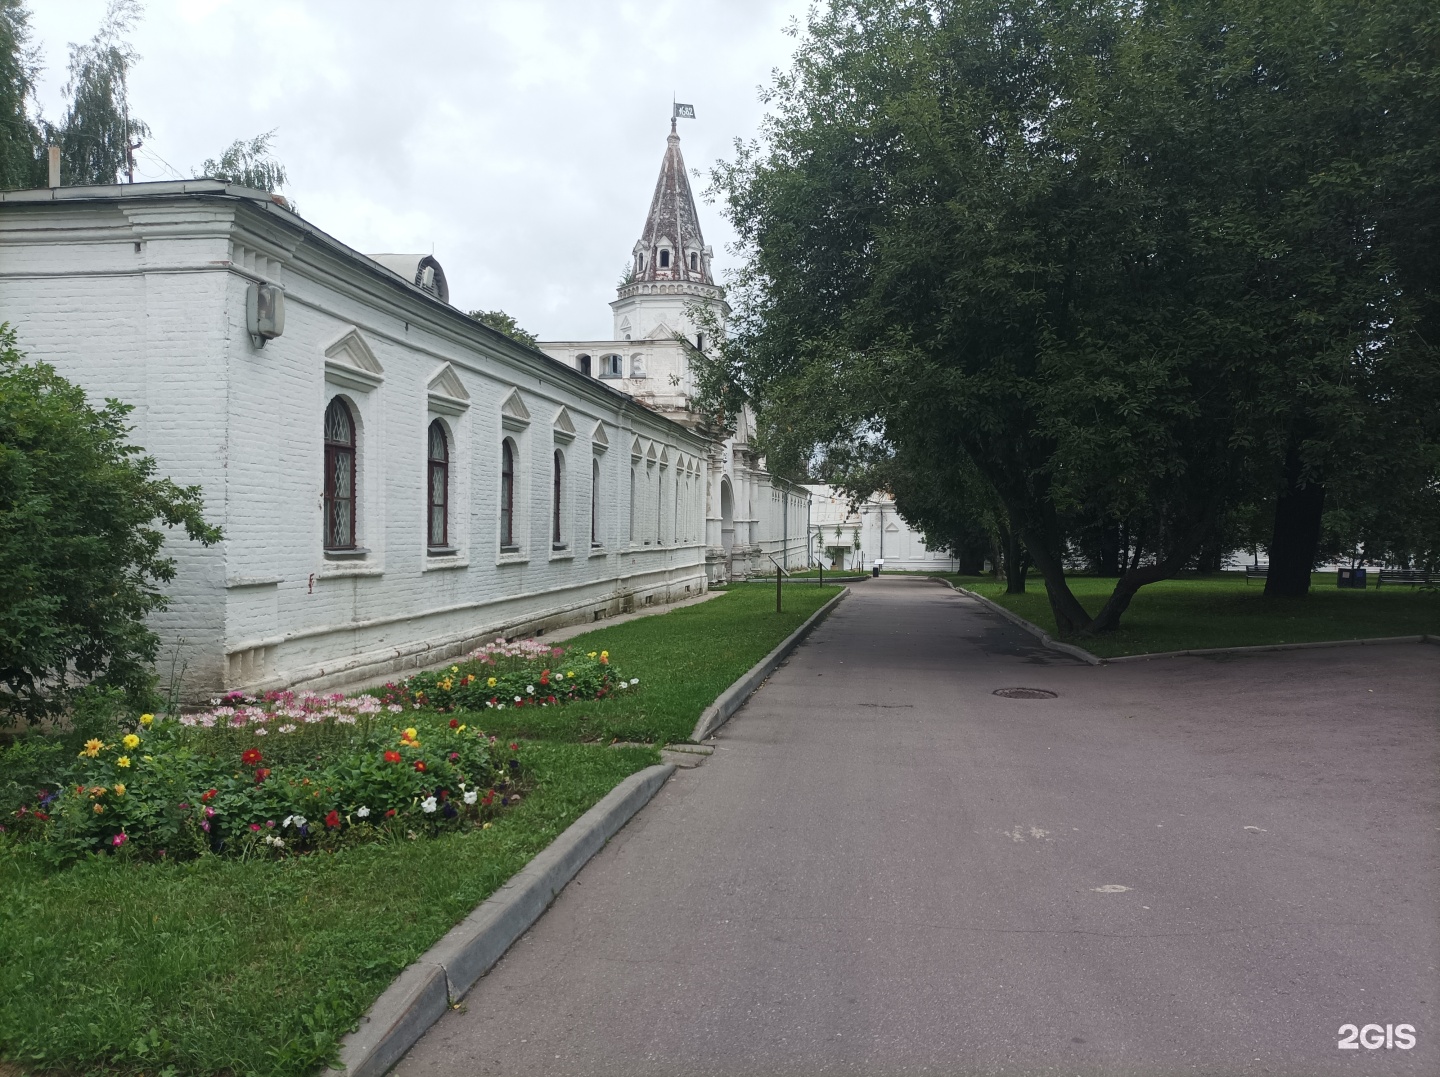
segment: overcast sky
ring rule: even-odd
[[[361,252],[434,252],[446,271],[452,302],[463,309],[502,308],[543,339],[604,339],[613,332],[608,304],[640,233],[665,147],[672,95],[695,106],[698,119],[679,121],[686,166],[704,171],[739,138],[753,138],[763,111],[756,93],[776,66],[786,67],[795,42],[782,31],[806,9],[806,0],[657,0],[645,3],[570,0],[150,0],[132,41],[142,56],[131,78],[131,105],[154,132],[141,154],[143,179],[186,177],[234,140],[276,128],[275,150],[289,172],[287,191],[307,219]],[[31,0],[32,26],[46,64],[39,91],[46,115],[60,117],[68,42],[92,38],[103,16],[106,0]],[[731,236],[715,208],[700,202],[701,222],[722,273],[733,261],[725,251]],[[708,183],[691,178],[698,197]]]

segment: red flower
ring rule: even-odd
[[[201,801],[207,803],[215,798],[218,794],[218,790],[212,787],[200,796]]]
[[[510,751],[518,751],[518,743],[513,742],[509,746]]]
[[[401,755],[398,751],[390,750],[384,751],[384,761],[388,763],[400,763],[402,758]]]
[[[388,818],[394,817],[397,813],[397,809],[392,808],[385,813],[385,817]]]
[[[252,766],[256,765],[262,761],[263,756],[260,750],[256,748],[249,748],[242,753],[241,760],[244,765]]]
[[[460,758],[457,752],[451,752],[448,757],[451,762],[455,762]]]
[[[482,806],[488,806],[493,802],[494,796],[494,790],[492,789],[487,791],[481,801]]]
[[[459,723],[457,719],[452,718],[449,722],[449,727],[453,729],[458,728]]]
[[[337,828],[340,824],[340,818],[337,810],[332,809],[325,817],[325,825],[329,828]]]
[[[540,683],[543,685],[548,685],[550,681],[550,671],[547,669],[541,671]]]
[[[425,772],[427,769],[425,762],[422,760],[417,760],[414,765],[414,769],[420,772]]]
[[[35,810],[33,813],[34,818],[41,821],[47,821],[49,818],[48,814],[40,810]]]
[[[255,772],[255,779],[257,783],[262,782],[268,778],[271,772],[269,768],[258,768]]]
[[[548,703],[555,704],[557,701],[556,696],[552,695],[548,697]]]

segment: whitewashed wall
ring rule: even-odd
[[[170,544],[180,566],[169,611],[156,618],[166,659],[179,652],[193,691],[352,681],[449,657],[492,635],[570,622],[701,591],[706,586],[703,525],[705,441],[604,386],[490,331],[274,206],[210,181],[84,189],[0,195],[0,318],[15,323],[23,350],[83,385],[93,397],[114,396],[136,406],[134,439],[156,457],[161,474],[204,488],[207,517],[224,528],[226,541],[209,551],[181,539]],[[357,534],[365,556],[336,561],[322,550],[323,412],[336,394],[344,396],[359,421]],[[437,417],[451,434],[451,557],[430,557],[426,544],[426,429]],[[245,325],[245,293],[254,280],[272,281],[286,290],[286,331],[261,349],[253,346]],[[520,448],[516,498],[518,554],[499,551],[499,444],[508,434]],[[659,520],[659,534],[628,538],[630,462],[637,445],[649,486],[636,492]],[[551,550],[552,453],[565,453],[567,549]],[[591,460],[600,462],[599,545],[590,546]]]

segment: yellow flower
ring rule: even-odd
[[[489,822],[487,822],[482,825],[482,830],[490,829],[492,824]]]
[[[418,736],[416,727],[408,727],[404,730],[402,739],[413,740]]]
[[[121,756],[116,761],[117,766],[128,769],[131,765],[131,762],[128,756]]]
[[[142,726],[147,728],[154,722],[154,715],[151,713],[145,713],[140,716],[139,721]]]
[[[497,685],[497,680],[495,677],[491,677],[487,679],[487,686],[493,688]]]
[[[458,673],[458,666],[453,666],[453,664],[450,671],[453,673]]]
[[[446,691],[450,691],[452,687],[453,683],[452,679],[448,677],[442,681],[438,682],[441,688]]]
[[[566,676],[568,678],[573,678],[575,675],[573,671],[567,671]]]
[[[126,792],[126,787],[124,783],[116,782],[113,788],[116,796],[124,796]]]
[[[466,724],[462,724],[458,726],[457,732],[463,732],[466,728]]]
[[[95,758],[104,747],[103,741],[97,739],[91,739],[86,741],[83,749],[79,755],[91,758]]]
[[[600,657],[604,658],[608,658],[608,650],[604,650],[600,652]]]
[[[132,750],[140,745],[140,738],[135,734],[131,733],[125,735],[122,739],[123,746],[128,750]]]
[[[103,814],[104,810],[105,810],[103,805],[99,803],[93,804],[93,810],[95,814]]]
[[[588,652],[587,657],[591,658],[595,658],[596,656],[596,652]]]

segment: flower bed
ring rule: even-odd
[[[485,826],[500,809],[521,800],[517,744],[504,745],[455,719],[417,714],[396,725],[402,706],[373,698],[273,693],[261,699],[233,695],[203,713],[158,721],[148,714],[115,741],[88,740],[59,786],[41,790],[34,803],[14,811],[9,828],[19,838],[40,841],[60,860],[104,851],[126,856],[180,859],[212,853],[245,857],[281,857],[358,842],[417,838],[460,827]]]
[[[386,683],[380,702],[391,707],[428,708],[443,714],[465,711],[497,710],[555,706],[577,701],[602,699],[617,694],[635,691],[640,679],[626,677],[610,662],[609,651],[583,651],[550,646],[533,639],[510,642],[498,638],[444,671],[420,673],[398,683]]]

